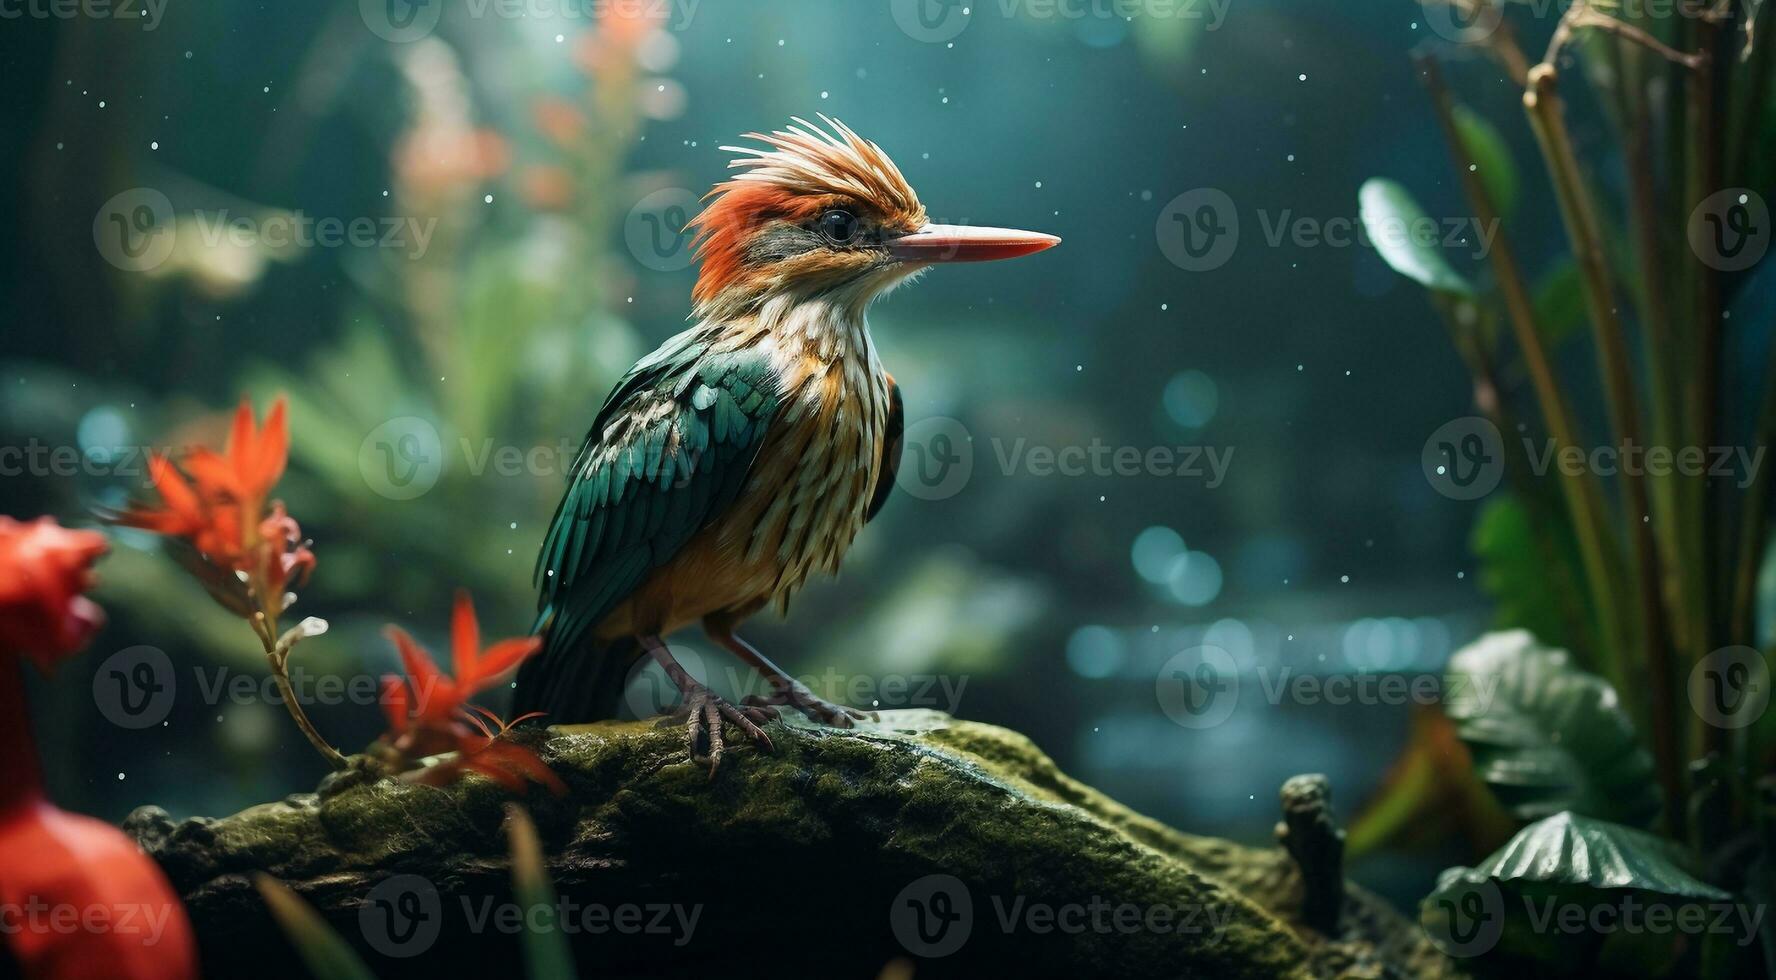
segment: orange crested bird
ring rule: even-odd
[[[635,364],[608,395],[584,441],[537,561],[542,649],[519,673],[514,710],[568,723],[614,717],[630,671],[644,654],[656,660],[680,691],[691,757],[716,767],[724,750],[723,723],[732,723],[767,751],[772,742],[761,726],[787,705],[821,722],[846,727],[864,714],[817,697],[734,633],[739,623],[771,603],[786,613],[790,598],[816,569],[833,575],[858,531],[880,511],[893,484],[901,450],[903,410],[899,389],[879,361],[865,318],[871,301],[935,263],[1011,258],[1053,247],[1059,238],[1020,230],[931,224],[915,192],[880,147],[824,115],[825,129],[798,118],[786,130],[742,137],[762,145],[722,148],[742,155],[729,165],[743,172],[716,186],[692,226],[700,273],[693,294],[695,324]],[[764,676],[772,691],[731,704],[687,674],[662,638],[699,620],[710,637]]]

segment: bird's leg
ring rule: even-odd
[[[730,651],[764,676],[773,689],[769,695],[748,695],[741,700],[743,705],[760,708],[787,705],[797,709],[813,720],[842,728],[851,728],[855,720],[876,720],[876,715],[825,701],[773,663],[750,644],[735,634],[733,618],[718,614],[704,618],[705,629],[710,638]]]
[[[762,750],[771,751],[774,745],[759,724],[776,716],[775,709],[751,705],[736,707],[690,676],[671,654],[664,642],[657,636],[642,636],[638,641],[660,665],[682,695],[682,703],[671,719],[685,718],[687,726],[687,745],[693,762],[707,762],[712,778],[720,763],[724,750],[724,723],[732,723],[744,731]],[[701,751],[700,744],[707,737],[708,753]]]

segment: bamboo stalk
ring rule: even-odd
[[[1641,437],[1639,413],[1625,334],[1618,312],[1599,220],[1573,148],[1556,87],[1558,75],[1553,65],[1546,62],[1531,69],[1523,101],[1550,173],[1575,259],[1580,269],[1613,428],[1624,447],[1646,445]],[[1649,734],[1673,827],[1683,823],[1682,739],[1675,727],[1672,695],[1674,680],[1667,619],[1661,588],[1660,565],[1650,525],[1651,516],[1642,474],[1637,469],[1621,474],[1642,631],[1640,644],[1646,669]]]
[[[1514,335],[1529,371],[1544,421],[1550,431],[1556,454],[1568,446],[1578,446],[1577,427],[1544,347],[1527,287],[1491,197],[1461,141],[1454,119],[1451,99],[1435,59],[1427,54],[1415,58],[1471,205],[1483,227],[1498,227],[1490,257]],[[1605,504],[1593,473],[1568,474],[1562,469],[1562,489],[1583,561],[1590,605],[1596,612],[1599,647],[1593,654],[1597,666],[1628,699],[1636,693],[1628,685],[1621,654],[1624,629],[1618,606],[1615,572],[1618,563],[1607,528]]]

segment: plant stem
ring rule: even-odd
[[[316,729],[300,705],[287,673],[287,653],[279,649],[274,618],[261,611],[255,618],[253,624],[262,641],[267,659],[282,699],[293,720],[312,745],[335,770],[344,770],[349,764],[347,758],[329,743]]]
[[[1475,215],[1483,227],[1498,228],[1490,257],[1513,332],[1532,379],[1543,418],[1558,453],[1567,446],[1577,446],[1577,428],[1543,344],[1530,295],[1487,188],[1475,169],[1455,124],[1450,96],[1435,58],[1425,55],[1416,59]],[[1565,499],[1584,566],[1590,602],[1596,613],[1599,643],[1592,660],[1625,696],[1629,693],[1620,656],[1623,627],[1618,611],[1614,573],[1616,563],[1607,529],[1603,500],[1593,474],[1560,468]]]
[[[1581,272],[1613,426],[1624,447],[1644,447],[1625,336],[1609,276],[1600,224],[1567,131],[1556,86],[1558,75],[1553,65],[1545,62],[1532,69],[1523,100],[1551,176],[1575,258]],[[1654,545],[1645,485],[1638,468],[1623,474],[1625,508],[1642,624],[1642,665],[1646,668],[1649,733],[1666,798],[1668,816],[1675,829],[1683,824],[1682,742],[1674,726],[1672,695],[1673,671],[1657,551]]]

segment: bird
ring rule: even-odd
[[[689,757],[715,771],[726,747],[724,725],[733,725],[765,752],[774,748],[763,726],[791,708],[822,724],[847,728],[869,716],[817,696],[736,634],[740,623],[769,606],[786,615],[792,597],[814,573],[835,575],[854,538],[882,509],[894,484],[904,437],[905,404],[896,381],[880,362],[865,316],[874,301],[936,264],[1013,258],[1049,249],[1061,240],[1052,234],[933,222],[901,171],[881,147],[822,113],[817,124],[798,116],[784,129],[741,136],[749,145],[722,147],[736,173],[716,184],[686,228],[698,268],[689,326],[623,374],[598,411],[570,468],[567,487],[541,544],[535,570],[541,648],[516,677],[513,711],[561,725],[615,717],[631,671],[647,656],[659,664],[681,695],[670,721],[684,720]],[[762,676],[770,691],[730,703],[683,669],[664,638],[693,625]]]

